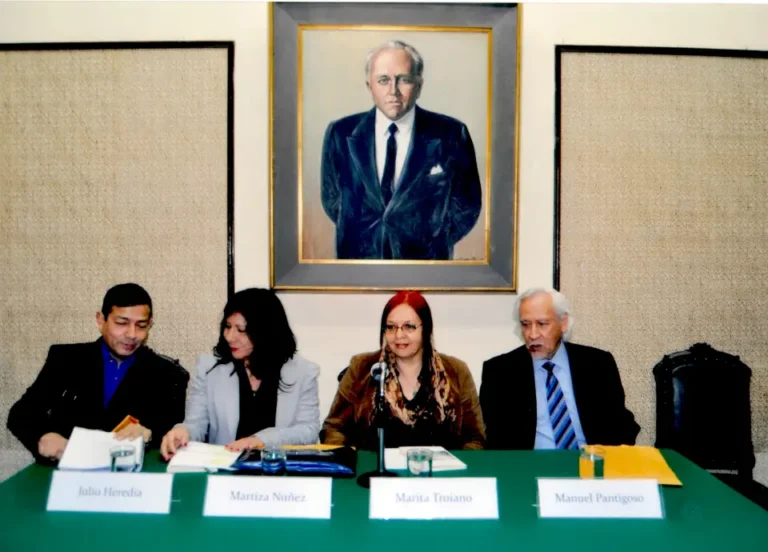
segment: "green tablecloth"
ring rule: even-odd
[[[456,454],[470,466],[467,471],[451,473],[461,476],[497,476],[501,519],[492,521],[368,521],[368,491],[357,486],[354,480],[335,480],[333,484],[333,504],[331,520],[304,520],[201,517],[206,478],[203,474],[175,474],[171,515],[142,515],[46,512],[45,507],[52,469],[38,466],[30,466],[0,485],[0,551],[65,550],[135,552],[182,550],[196,551],[221,549],[275,551],[304,549],[327,550],[467,550],[474,552],[481,549],[554,550],[633,550],[652,552],[663,550],[739,550],[768,551],[768,513],[673,451],[664,451],[665,458],[684,484],[682,488],[663,487],[665,520],[550,520],[538,519],[536,477],[574,477],[577,473],[577,454],[569,452],[489,451],[464,451]],[[360,453],[359,472],[374,468],[375,455]],[[164,471],[154,452],[145,459],[145,471]]]

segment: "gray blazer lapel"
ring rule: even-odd
[[[320,422],[319,401],[317,383],[320,368],[315,364],[308,361],[297,354],[282,367],[281,376],[285,385],[285,391],[278,393],[276,412],[276,427],[264,429],[256,434],[267,446],[279,446],[287,444],[309,444],[317,442],[320,429]]]
[[[217,366],[209,376],[207,404],[209,425],[208,443],[223,445],[233,441],[236,435],[239,421],[239,384],[237,376],[232,374],[233,366],[231,363]]]
[[[223,405],[222,419],[217,440],[220,444],[225,444],[235,440],[239,421],[239,410],[240,406],[239,383],[238,377],[234,374],[230,375],[233,368],[232,364],[227,364],[220,373],[223,376],[219,386],[219,391],[216,396],[214,404],[218,403]]]

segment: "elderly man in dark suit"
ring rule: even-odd
[[[348,116],[330,124],[325,133],[322,161],[322,201],[324,209],[336,226],[336,253],[338,259],[383,259],[448,260],[452,258],[455,244],[470,232],[477,220],[481,209],[481,188],[473,144],[467,127],[456,119],[428,111],[416,106],[423,84],[423,59],[413,47],[400,41],[391,41],[372,51],[366,62],[366,83],[376,106],[369,111]]]
[[[554,290],[532,289],[519,295],[517,312],[524,346],[486,361],[483,366],[480,400],[487,432],[486,449],[575,449],[584,444],[618,445],[634,443],[640,429],[632,414],[625,406],[625,396],[616,362],[610,352],[568,342],[573,323],[568,302],[563,295]]]
[[[96,316],[101,337],[94,342],[51,346],[45,364],[35,381],[10,410],[7,424],[9,429],[34,456],[38,462],[49,463],[60,460],[74,426],[111,431],[122,425],[117,434],[120,439],[142,437],[146,443],[157,445],[171,427],[184,419],[184,407],[189,374],[175,361],[156,353],[145,346],[152,320],[152,301],[146,290],[137,284],[127,283],[112,287],[105,295],[101,310]]]

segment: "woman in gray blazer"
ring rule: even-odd
[[[160,453],[167,459],[190,441],[205,441],[226,446],[230,450],[317,443],[320,426],[318,387],[319,366],[296,354],[296,342],[280,299],[269,289],[249,288],[236,293],[225,306],[220,329],[220,337],[212,355],[201,355],[197,361],[196,375],[190,386],[184,422],[175,426],[163,437]]]

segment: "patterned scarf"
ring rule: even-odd
[[[392,414],[402,421],[406,425],[413,426],[419,418],[432,416],[440,424],[447,420],[456,421],[455,397],[451,390],[451,385],[441,359],[434,346],[434,340],[431,341],[432,354],[429,360],[429,370],[431,377],[431,387],[433,391],[423,408],[416,412],[412,412],[406,408],[402,391],[398,378],[399,373],[396,355],[390,350],[384,338],[379,362],[384,362],[386,357],[390,368],[385,383],[385,397],[390,407]],[[374,402],[376,391],[374,389]]]

